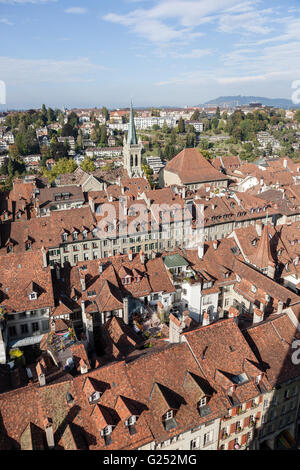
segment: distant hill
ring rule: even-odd
[[[208,105],[229,106],[229,107],[236,106],[243,106],[247,105],[251,103],[260,103],[265,106],[272,106],[278,108],[282,108],[286,109],[293,108],[299,108],[299,105],[295,105],[292,101],[288,99],[278,98],[271,98],[252,96],[244,96],[238,95],[236,96],[222,96],[217,98],[213,100],[207,101],[204,105]],[[203,105],[199,105],[200,106],[204,106]]]

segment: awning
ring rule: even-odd
[[[11,348],[16,348],[28,346],[38,344],[40,343],[44,335],[40,335],[38,336],[34,336],[18,340],[13,340],[8,343],[8,346]]]

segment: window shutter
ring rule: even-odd
[[[250,417],[248,417],[244,419],[244,427],[249,427],[250,423]]]
[[[237,407],[236,407],[232,409],[232,416],[238,415],[237,414]]]
[[[233,450],[234,449],[235,441],[236,440],[233,440],[229,442],[228,446],[228,450]]]
[[[242,445],[246,444],[248,435],[246,434],[242,436],[241,445]]]
[[[232,424],[231,423],[230,430],[230,434],[234,433],[236,429],[236,423]]]
[[[252,404],[252,402],[248,402],[246,405],[246,410],[250,409]]]

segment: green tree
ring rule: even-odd
[[[86,157],[82,163],[80,165],[82,169],[88,173],[90,173],[96,170],[96,167],[94,163],[91,159],[92,158]]]
[[[185,128],[184,119],[183,121],[182,117],[180,117],[178,123],[178,130],[180,134],[184,133],[185,132]]]

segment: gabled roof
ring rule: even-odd
[[[184,149],[176,156],[172,160],[168,162],[163,171],[169,171],[178,175],[183,184],[191,183],[195,183],[209,181],[227,180],[228,178],[223,174],[214,168],[209,161],[204,158],[198,149]]]

